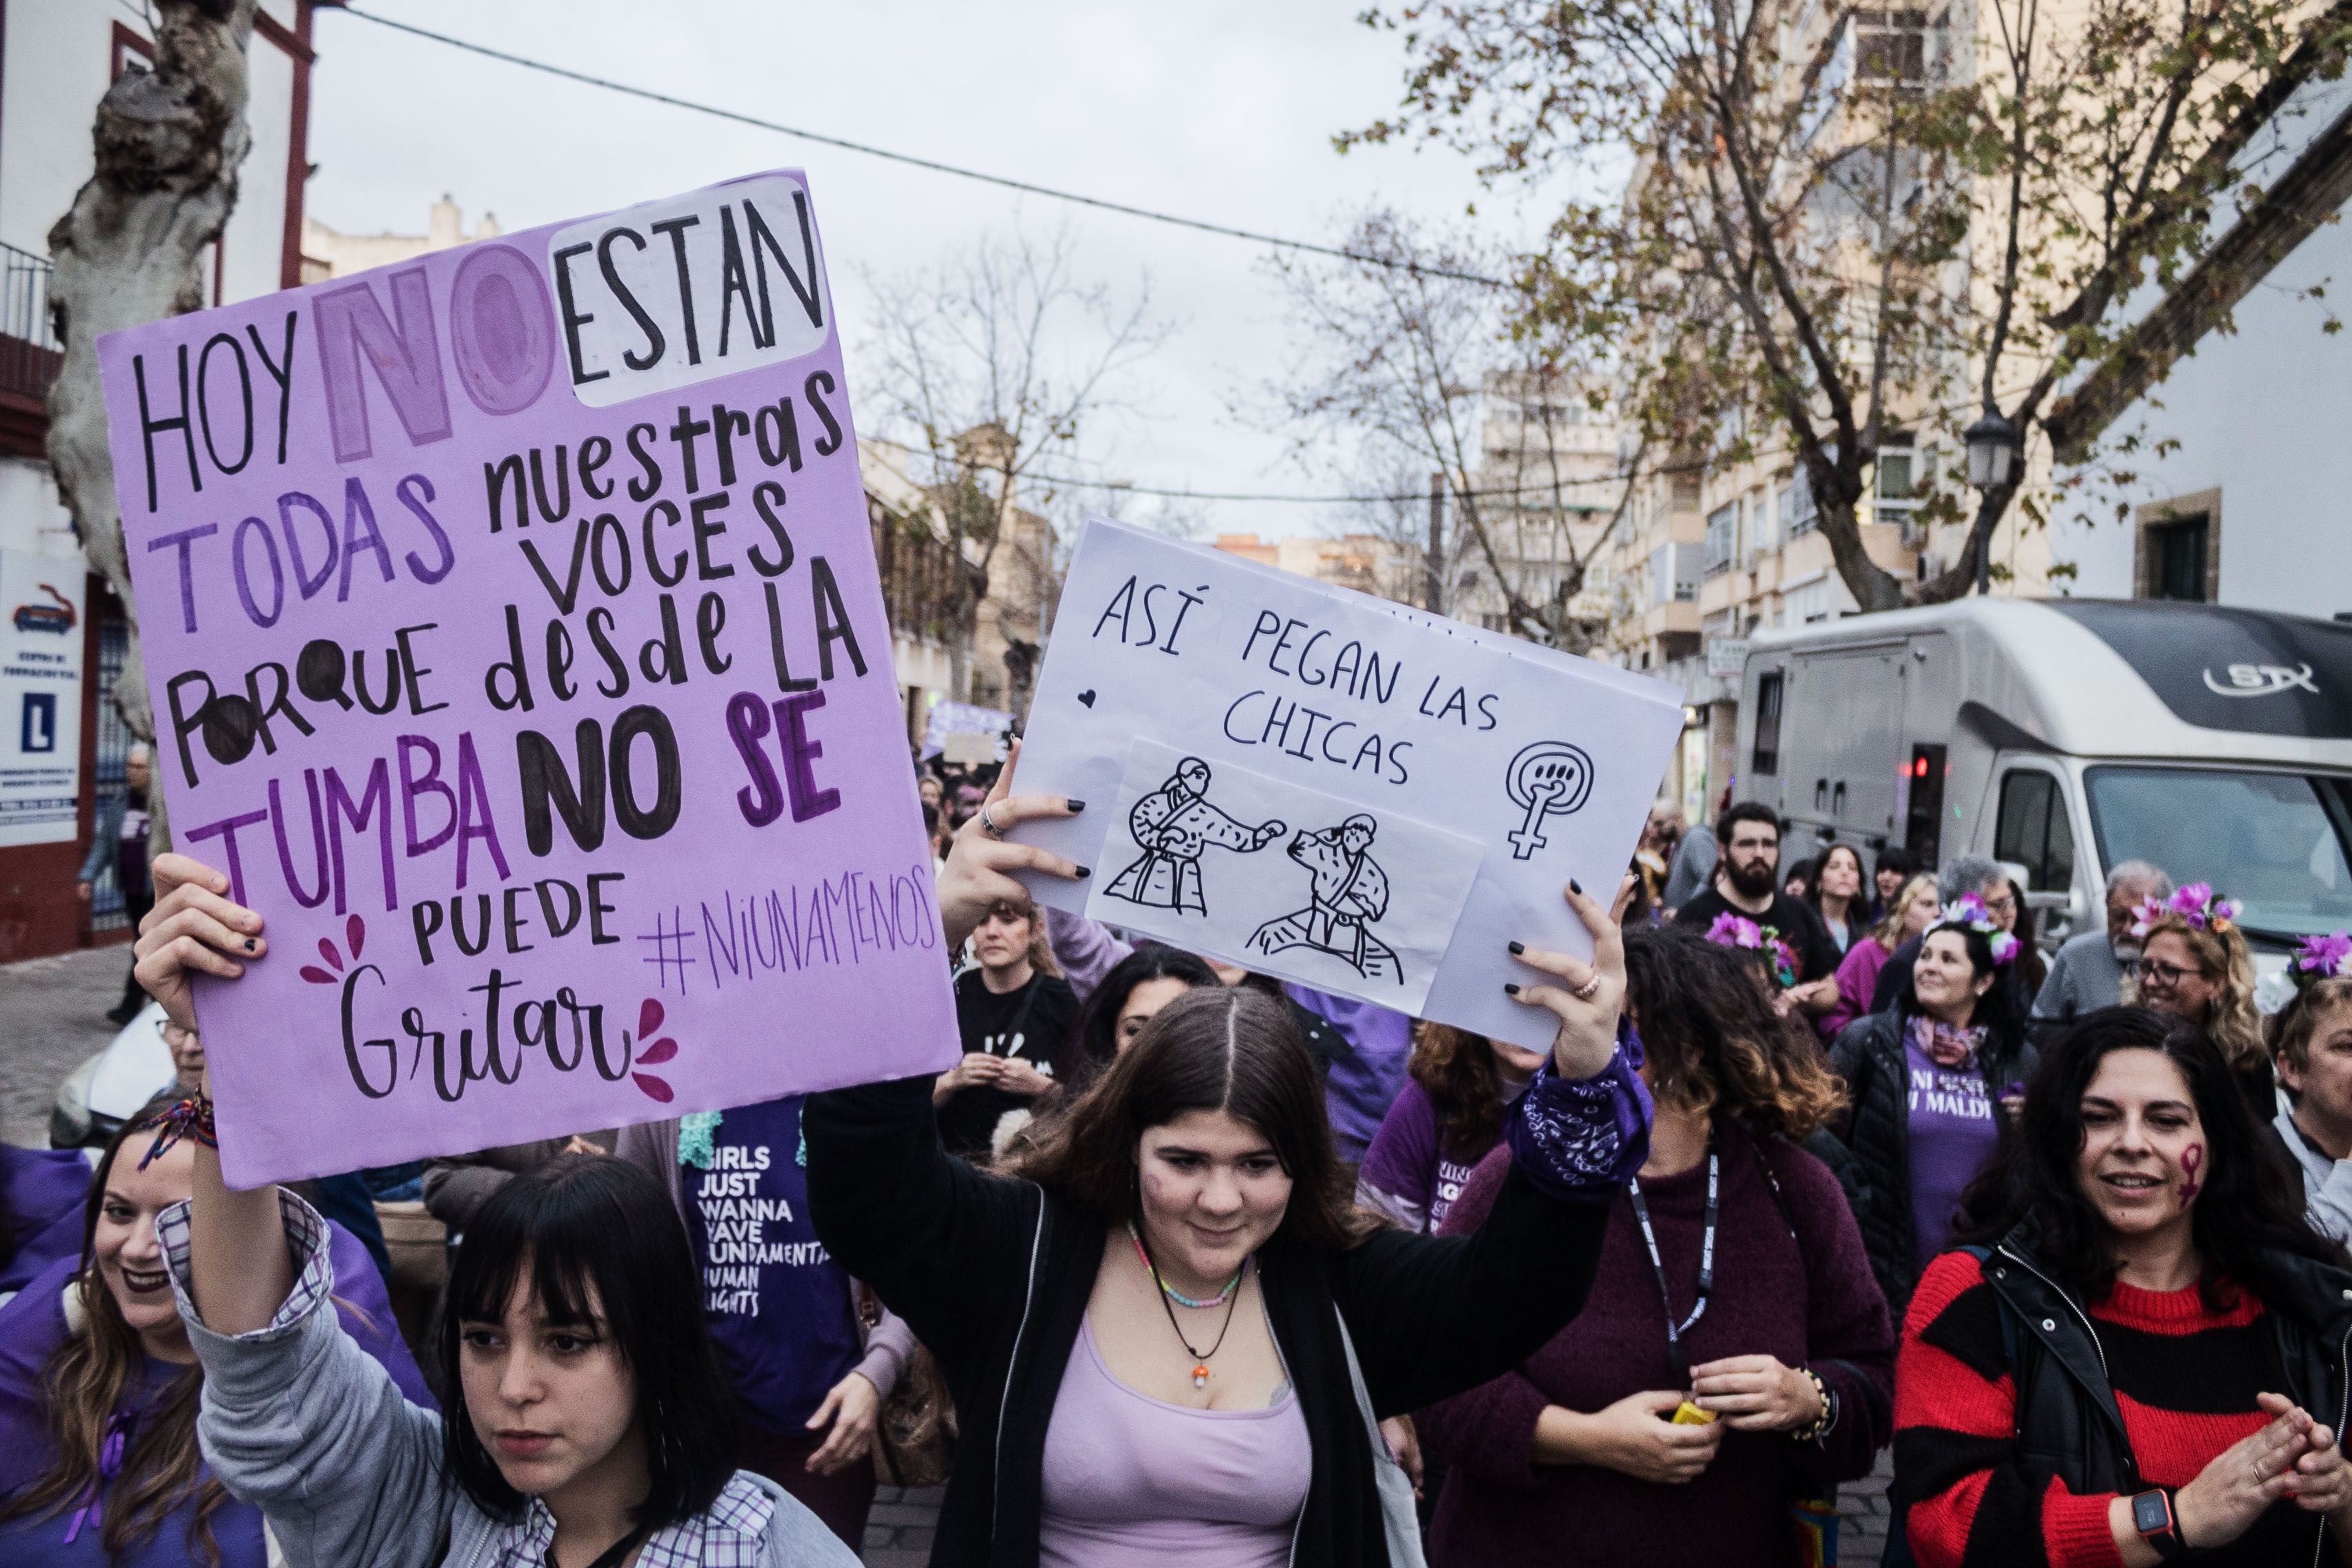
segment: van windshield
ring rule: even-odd
[[[2179,884],[2203,881],[2242,904],[2242,923],[2256,932],[2294,938],[2352,926],[2352,789],[2345,779],[2235,770],[2105,766],[2087,771],[2089,807],[2104,866],[2141,858],[2164,868]]]

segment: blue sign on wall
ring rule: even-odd
[[[56,752],[58,744],[57,695],[50,692],[27,692],[23,695],[20,726],[20,751],[28,753]]]

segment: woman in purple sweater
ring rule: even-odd
[[[1779,1018],[1732,955],[1685,931],[1626,931],[1629,1009],[1644,1043],[1656,1113],[1649,1160],[1612,1213],[1597,1279],[1582,1312],[1518,1369],[1415,1415],[1423,1447],[1448,1467],[1429,1542],[1436,1568],[1499,1568],[1559,1562],[1564,1541],[1591,1564],[1732,1563],[1778,1568],[1801,1562],[1791,1503],[1870,1472],[1874,1452],[1890,1439],[1894,1330],[1837,1180],[1797,1143],[1837,1106],[1836,1088],[1795,1026]],[[1489,1157],[1451,1208],[1441,1234],[1475,1231],[1493,1201],[1504,1163]],[[1672,1423],[1686,1400],[1714,1419]],[[1713,1230],[1711,1274],[1702,1260]]]

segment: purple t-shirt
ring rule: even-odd
[[[1327,1103],[1335,1148],[1342,1160],[1356,1163],[1365,1159],[1371,1142],[1404,1085],[1412,1049],[1412,1019],[1404,1014],[1370,1003],[1286,983],[1283,990],[1297,1004],[1328,1021],[1345,1038],[1355,1054],[1332,1063],[1326,1083]]]
[[[1462,1152],[1443,1148],[1436,1108],[1421,1084],[1408,1078],[1370,1146],[1360,1172],[1360,1187],[1370,1187],[1391,1202],[1375,1204],[1400,1220],[1415,1219],[1421,1231],[1434,1234],[1491,1142],[1468,1160],[1454,1157]],[[1495,1129],[1499,1139],[1503,1127],[1504,1101],[1496,1106]]]
[[[79,1237],[74,1255],[58,1259],[0,1310],[0,1497],[11,1496],[34,1484],[56,1459],[43,1404],[42,1371],[50,1354],[69,1336],[62,1301],[67,1280],[79,1267]],[[203,1559],[191,1552],[187,1532],[195,1504],[188,1500],[163,1518],[154,1534],[111,1565],[101,1544],[102,1530],[96,1514],[67,1542],[76,1510],[0,1521],[0,1563],[29,1568],[181,1568]],[[436,1407],[398,1332],[383,1280],[362,1244],[338,1225],[331,1227],[330,1255],[335,1276],[336,1306],[342,1326],[365,1351],[384,1364],[403,1396],[427,1410]],[[222,1568],[264,1568],[266,1557],[260,1510],[230,1498],[210,1516]],[[138,1422],[188,1368],[146,1357],[115,1408],[131,1416],[133,1442]],[[209,1467],[200,1464],[199,1478],[209,1478]]]
[[[1915,1267],[1922,1271],[1948,1242],[1962,1190],[1992,1154],[1998,1137],[1995,1105],[1986,1088],[1980,1067],[1973,1060],[1960,1068],[1939,1068],[1924,1049],[1916,1032],[1906,1031],[1905,1043],[1909,1081],[1908,1108],[1909,1172],[1913,1214]]]
[[[849,1278],[817,1239],[807,1209],[805,1156],[800,1124],[803,1096],[727,1110],[712,1133],[709,1168],[685,1167],[681,1174],[689,1229],[704,1286],[709,1331],[730,1361],[745,1416],[761,1428],[782,1435],[799,1435],[829,1390],[857,1365],[861,1349]]]
[[[85,1201],[93,1168],[81,1150],[37,1150],[0,1144],[0,1226],[14,1225],[17,1232],[0,1239],[0,1294],[15,1292],[60,1258],[79,1253]]]

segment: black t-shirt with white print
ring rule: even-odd
[[[1024,1059],[1048,1076],[1080,1009],[1078,999],[1066,980],[1036,973],[1025,986],[1001,994],[987,990],[981,969],[974,967],[957,977],[954,988],[962,1051]],[[942,1143],[950,1152],[968,1156],[986,1154],[1000,1121],[1010,1111],[1033,1110],[1034,1100],[989,1085],[965,1088],[939,1107],[937,1114]]]

